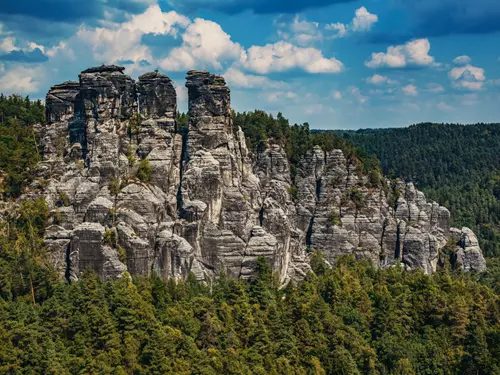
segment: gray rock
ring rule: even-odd
[[[324,151],[318,146],[313,147],[298,164],[293,181],[289,162],[284,148],[272,139],[254,154],[247,148],[242,130],[233,128],[230,103],[230,91],[223,78],[204,71],[187,72],[189,126],[187,131],[178,129],[175,120],[177,107],[175,90],[169,78],[157,72],[143,74],[136,82],[126,75],[122,67],[105,65],[82,71],[77,82],[68,82],[52,87],[47,96],[47,125],[38,127],[45,154],[38,173],[48,181],[44,194],[51,211],[51,227],[47,229],[46,240],[54,266],[62,277],[76,280],[87,267],[107,279],[120,277],[127,271],[134,275],[157,274],[164,278],[185,278],[192,271],[199,280],[207,280],[224,272],[234,277],[253,278],[258,257],[265,257],[282,284],[303,278],[310,270],[308,249],[322,251],[328,264],[333,265],[340,256],[350,254],[360,259],[368,259],[376,267],[388,267],[400,262],[409,269],[422,269],[427,273],[435,272],[441,249],[450,241],[455,241],[457,262],[466,270],[481,271],[486,267],[476,236],[468,228],[450,229],[450,212],[429,200],[411,183],[397,182],[393,187],[400,195],[392,208],[383,189],[371,186],[355,158],[345,156],[341,150]],[[143,183],[135,177],[141,159],[147,159],[151,167],[151,180]],[[105,226],[117,236],[117,244],[104,243]],[[120,181],[120,190],[116,196],[110,196],[110,182],[116,178]],[[65,196],[69,206],[60,206],[61,196]]]

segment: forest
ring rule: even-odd
[[[125,276],[115,281],[103,281],[88,271],[77,282],[63,282],[53,270],[43,238],[50,211],[40,197],[22,202],[15,215],[6,215],[0,226],[0,374],[298,374],[302,375],[351,374],[409,375],[420,374],[500,374],[500,263],[498,258],[489,260],[489,270],[481,274],[466,273],[445,263],[432,275],[408,271],[398,266],[377,271],[369,262],[343,256],[332,269],[326,265],[320,252],[311,253],[312,270],[303,281],[281,288],[266,261],[259,259],[255,278],[247,282],[222,276],[211,283],[200,283],[191,274],[184,280],[162,280],[155,275],[140,277]],[[0,166],[4,199],[15,199],[29,184],[41,153],[33,124],[44,121],[43,103],[26,98],[1,96],[0,101]],[[283,142],[293,166],[313,144],[321,144],[325,149],[340,148],[350,157],[358,159],[362,168],[379,173],[379,163],[372,153],[379,155],[385,170],[388,156],[365,148],[357,138],[371,135],[349,135],[349,141],[335,134],[315,134],[307,124],[292,125],[280,114],[275,118],[260,111],[233,114],[234,124],[244,129],[249,147],[255,150],[268,140]],[[493,152],[487,153],[490,139],[465,141],[465,136],[451,138],[446,165],[432,153],[440,143],[415,156],[415,165],[421,165],[427,158],[427,169],[436,166],[435,178],[461,194],[463,180],[468,180],[472,190],[482,173],[499,165]],[[179,113],[179,128],[186,127],[187,117]],[[402,163],[410,163],[411,157],[398,150]],[[425,184],[438,187],[427,170]],[[488,156],[488,166],[482,168],[480,158]],[[409,177],[424,171],[415,166]],[[454,202],[451,195],[442,204]],[[470,162],[476,170],[464,168]],[[453,210],[456,222],[462,218]]]
[[[131,278],[127,275],[116,281],[102,281],[89,271],[74,283],[61,282],[51,269],[42,239],[48,211],[42,199],[23,203],[18,217],[9,221],[0,233],[0,374],[310,374],[500,374],[500,309],[498,264],[481,275],[454,270],[448,264],[432,275],[406,271],[401,266],[376,271],[368,261],[357,261],[348,256],[341,257],[333,268],[327,267],[320,253],[313,253],[311,260],[312,272],[300,283],[280,288],[266,260],[259,258],[256,275],[250,282],[222,276],[211,284],[199,283],[191,273],[185,281],[163,280],[155,276]]]
[[[375,154],[380,161],[384,173],[390,177],[398,177],[415,182],[418,188],[424,192],[428,198],[436,201],[450,210],[452,215],[452,224],[458,227],[465,226],[469,227],[478,234],[484,254],[489,257],[500,257],[500,124],[482,124],[468,125],[423,123],[404,128],[378,129],[364,129],[356,131],[335,131],[334,134],[342,137],[360,149],[362,154],[369,155]]]

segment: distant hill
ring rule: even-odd
[[[380,159],[382,168],[386,175],[412,180],[424,191],[429,198],[437,201],[450,209],[455,226],[469,226],[480,236],[481,246],[487,256],[500,256],[500,124],[483,124],[467,125],[422,123],[405,128],[345,130],[333,131],[336,135],[349,141],[369,155],[374,154]]]

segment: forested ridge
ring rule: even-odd
[[[301,282],[280,288],[266,261],[259,259],[256,277],[251,281],[236,280],[223,276],[209,285],[198,282],[192,274],[184,281],[162,280],[154,275],[147,277],[125,277],[116,281],[101,281],[95,274],[87,273],[77,282],[62,282],[54,272],[43,238],[50,213],[43,198],[18,202],[20,208],[5,215],[0,227],[0,374],[308,374],[500,374],[500,262],[494,258],[484,274],[465,273],[444,263],[434,275],[425,275],[421,271],[407,272],[401,266],[377,271],[366,261],[357,261],[350,257],[342,257],[332,269],[326,266],[320,253],[312,252],[311,264],[313,271]],[[20,195],[28,185],[41,152],[32,125],[43,120],[43,104],[19,97],[0,98],[0,168],[3,172],[3,198],[12,200]],[[234,123],[244,129],[249,147],[255,150],[268,140],[283,143],[293,166],[313,144],[320,144],[326,149],[341,148],[347,156],[359,160],[359,166],[378,177],[378,161],[335,134],[314,134],[307,124],[291,125],[281,114],[275,118],[260,111],[233,115]],[[178,128],[186,127],[187,116],[178,114]]]
[[[381,162],[381,166],[385,174],[391,177],[399,177],[415,181],[418,187],[429,197],[451,210],[453,226],[468,226],[478,234],[485,256],[500,256],[500,124],[482,124],[468,125],[423,123],[404,128],[378,129],[363,129],[356,131],[335,131],[334,134],[341,136],[362,150],[367,155],[375,154]]]

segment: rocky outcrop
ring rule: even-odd
[[[272,141],[255,155],[247,149],[243,132],[233,128],[230,103],[230,91],[223,78],[204,71],[190,71],[187,75],[189,102],[189,129],[178,129],[175,122],[176,92],[169,78],[157,72],[143,74],[136,82],[126,75],[122,67],[103,66],[82,71],[77,82],[68,82],[52,87],[47,96],[47,124],[41,131],[45,157],[40,166],[40,176],[46,179],[44,193],[52,214],[52,225],[47,232],[46,241],[52,253],[52,262],[62,276],[75,281],[87,267],[105,278],[118,278],[126,272],[139,275],[155,273],[165,278],[184,278],[192,271],[198,279],[209,279],[223,272],[234,277],[253,278],[258,257],[264,257],[282,283],[303,277],[310,271],[309,252],[320,249],[330,265],[341,255],[349,254],[370,260],[377,268],[391,266],[399,262],[411,269],[423,269],[427,274],[435,271],[445,245],[451,242],[456,245],[455,262],[467,270],[484,270],[485,264],[476,237],[469,229],[450,229],[450,213],[444,208],[428,200],[413,185],[400,182],[391,187],[372,186],[369,180],[358,168],[355,160],[349,159],[339,150],[325,151],[318,147],[311,149],[299,163],[293,185],[289,161],[283,148]],[[149,168],[147,178],[137,179],[139,165]]]

